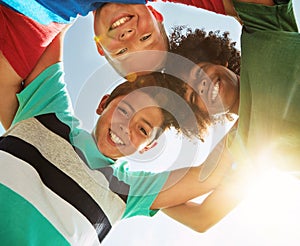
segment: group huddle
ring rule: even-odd
[[[0,137],[0,193],[1,209],[0,237],[2,245],[100,245],[115,223],[121,219],[136,216],[153,216],[160,210],[169,216],[196,231],[203,232],[219,222],[243,200],[249,187],[259,172],[266,172],[271,168],[299,177],[300,129],[300,85],[300,36],[295,19],[292,0],[261,0],[257,1],[219,0],[188,1],[174,0],[169,2],[183,3],[220,14],[234,16],[242,26],[241,51],[236,48],[228,33],[204,31],[199,17],[199,28],[194,30],[184,25],[175,27],[168,35],[163,24],[164,18],[151,4],[141,0],[122,0],[109,2],[90,0],[57,1],[53,0],[0,0],[0,121],[6,132]],[[80,127],[80,119],[76,118],[65,82],[62,52],[65,33],[79,15],[84,16],[92,11],[94,18],[95,48],[124,80],[108,94],[99,99],[99,105],[95,110],[99,117],[92,131],[88,132]],[[142,153],[156,146],[165,131],[172,129],[189,139],[206,140],[212,125],[232,120],[234,115],[239,117],[232,128],[210,153],[205,161],[191,168],[189,155],[180,157],[186,167],[162,172],[133,171],[128,168],[129,163],[121,157],[129,156],[138,151]],[[190,200],[206,195],[201,203],[196,204]],[[99,85],[104,82],[99,77]]]

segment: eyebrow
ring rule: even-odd
[[[149,51],[150,50],[156,45],[159,43],[159,39],[155,38],[152,36],[152,42],[149,43],[149,41],[144,48],[145,49],[146,47]],[[156,50],[155,48],[154,50]]]
[[[142,118],[142,121],[145,123],[152,129],[154,128],[150,122],[144,118]]]
[[[132,112],[136,113],[136,111],[129,102],[125,101],[127,100],[122,100],[122,102],[128,106],[132,111]],[[145,123],[152,129],[155,128],[153,126],[147,119],[143,118],[142,117],[142,121]]]
[[[146,46],[143,47],[146,48],[148,48],[146,49],[152,48],[158,43],[159,43],[157,39],[153,39],[152,42],[147,42]],[[151,41],[150,39],[149,41]]]
[[[109,59],[114,59],[119,61],[123,61],[127,59],[129,54],[135,51],[131,51],[128,47],[124,47],[127,48],[127,52],[124,54],[119,55],[115,54],[119,49],[115,50],[117,51],[112,50],[110,51],[106,49],[102,48],[108,53],[105,54],[111,58]],[[152,48],[159,42],[158,39],[156,39],[149,43],[145,46],[144,46],[142,50],[157,50],[156,48],[154,49]]]
[[[128,106],[131,110],[131,111],[136,112],[136,111],[129,102],[128,103],[125,99],[121,101]]]

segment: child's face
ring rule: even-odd
[[[167,51],[166,37],[163,37],[160,28],[161,23],[157,21],[149,9],[144,4],[124,4],[108,3],[95,13],[94,24],[97,45],[99,53],[104,54],[117,70],[124,75],[140,70],[140,65],[147,66],[142,68],[143,71],[159,68],[163,62],[165,57],[162,52],[158,53],[153,52],[154,54],[150,56],[139,56],[132,58],[133,57],[128,55],[138,51],[150,50]]]
[[[105,155],[113,159],[115,159],[132,154],[136,151],[146,147],[155,137],[157,131],[163,122],[163,115],[160,109],[154,100],[146,94],[138,90],[133,92],[132,92],[125,96],[120,96],[111,101],[106,108],[102,108],[100,116],[94,131],[94,136],[99,150]],[[99,107],[103,106],[105,102],[101,101]]]
[[[191,70],[188,76],[188,80],[191,87],[193,87],[195,91],[190,88],[188,88],[185,96],[187,101],[191,104],[195,104],[201,110],[209,113],[210,115],[220,113],[226,112],[230,110],[238,108],[239,96],[239,83],[237,75],[230,70],[224,66],[214,64],[205,62],[200,63]]]

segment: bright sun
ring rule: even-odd
[[[275,245],[294,245],[300,242],[299,230],[300,222],[300,181],[292,176],[275,170],[270,170],[262,174],[255,180],[251,189],[249,195],[241,205],[239,212],[234,214],[241,223],[245,226],[244,230],[248,228],[251,235],[252,240],[260,245],[267,245],[263,243]]]

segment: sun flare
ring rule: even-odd
[[[255,179],[253,185],[250,190],[249,194],[243,203],[243,208],[239,214],[239,219],[244,221],[245,224],[249,227],[250,231],[255,232],[258,238],[273,242],[276,246],[280,242],[286,242],[286,245],[294,245],[295,242],[299,242],[299,237],[298,232],[300,224],[300,181],[291,175],[283,173],[274,169],[263,173]]]

